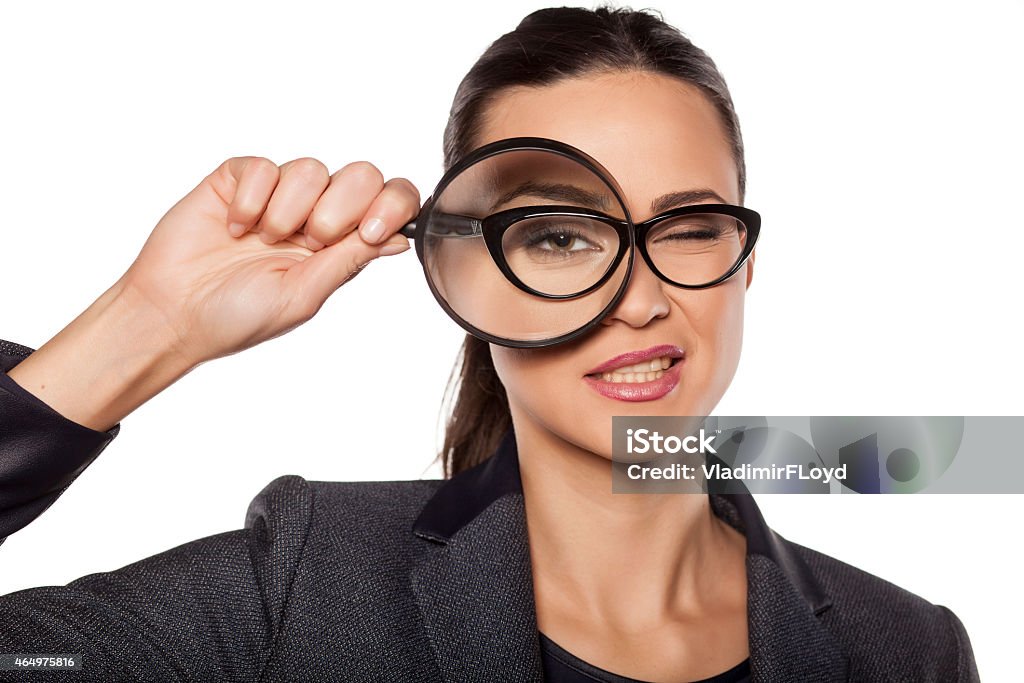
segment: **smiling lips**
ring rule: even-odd
[[[615,357],[591,370],[583,379],[602,395],[609,398],[627,401],[645,401],[658,399],[670,392],[678,384],[684,353],[680,347],[672,345],[659,345],[645,350],[627,353]]]

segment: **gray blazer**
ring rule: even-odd
[[[358,483],[308,481],[294,474],[276,478],[250,502],[243,528],[196,540],[114,571],[85,576],[64,586],[39,587],[0,597],[0,653],[78,653],[83,655],[83,671],[22,674],[0,670],[0,680],[149,681],[364,681],[476,683],[543,681],[515,435],[510,429],[492,458],[452,479]],[[713,512],[746,535],[751,681],[760,682],[867,681],[978,681],[970,639],[955,614],[870,574],[782,538],[767,526],[750,495],[711,495]],[[13,382],[5,372],[33,350],[0,340],[0,517],[0,538],[14,532],[39,515],[116,436],[120,427],[101,433],[70,422]]]

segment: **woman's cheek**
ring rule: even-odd
[[[509,400],[523,406],[533,414],[541,414],[557,400],[557,394],[551,385],[556,382],[557,374],[550,369],[550,363],[545,362],[543,350],[517,349],[491,345],[492,359],[498,376],[506,390]]]
[[[715,343],[717,359],[714,385],[709,398],[713,399],[713,404],[717,404],[731,382],[738,366],[742,345],[744,318],[745,289],[742,278],[734,278],[724,291],[715,328]]]

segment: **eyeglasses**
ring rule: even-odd
[[[741,269],[755,247],[760,229],[760,215],[749,208],[727,204],[693,204],[671,209],[634,225],[616,182],[594,159],[572,146],[542,138],[511,138],[480,147],[451,168],[414,221],[400,231],[413,239],[430,288],[444,310],[467,331],[487,341],[511,347],[543,347],[575,339],[597,325],[623,297],[630,278],[636,247],[657,278],[678,288],[699,290],[721,284]]]
[[[580,207],[542,205],[513,208],[481,218],[451,214],[436,214],[423,239],[472,239],[482,237],[494,262],[508,280],[527,294],[549,299],[563,299],[583,296],[597,289],[611,276],[630,245],[629,222]],[[655,274],[665,282],[684,289],[703,289],[717,285],[732,276],[745,262],[756,242],[760,224],[760,216],[749,208],[725,204],[695,204],[672,209],[635,225],[636,242],[642,256]]]

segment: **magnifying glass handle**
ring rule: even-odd
[[[414,236],[416,228],[416,220],[410,222],[401,228],[398,233],[407,237],[407,238],[411,238]]]

